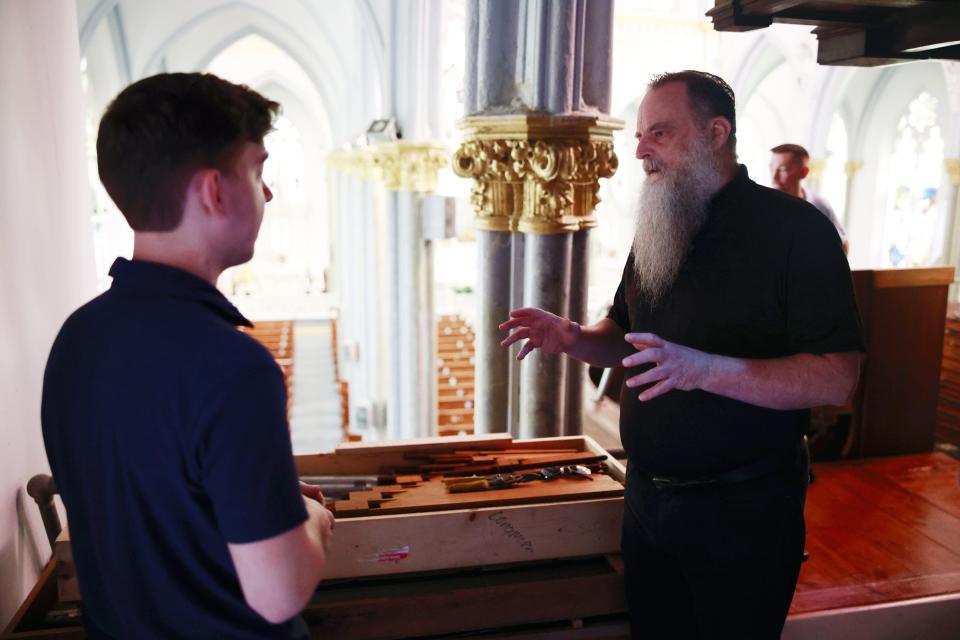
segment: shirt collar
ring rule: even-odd
[[[117,258],[111,267],[109,273],[113,278],[112,289],[129,292],[134,291],[191,300],[202,304],[235,325],[253,326],[223,294],[208,282],[186,271],[172,266],[146,261]]]
[[[733,178],[712,196],[707,208],[712,211],[724,207],[730,202],[736,199],[738,193],[751,183],[746,166],[741,164]]]
[[[753,182],[748,174],[746,165],[741,164],[734,175],[732,180],[723,186],[710,198],[710,202],[707,206],[710,211],[725,207],[727,203],[735,201],[740,192]]]

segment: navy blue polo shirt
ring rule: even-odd
[[[225,638],[306,637],[305,625],[300,617],[273,626],[247,606],[226,544],[263,540],[295,528],[307,519],[294,466],[286,418],[286,390],[280,369],[266,349],[235,326],[251,324],[211,284],[183,270],[154,263],[118,259],[111,268],[112,288],[71,314],[54,342],[46,368],[42,404],[43,435],[51,468],[67,512],[87,631],[93,637],[138,638]]]

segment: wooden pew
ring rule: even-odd
[[[437,417],[437,434],[442,435],[455,435],[459,433],[473,433],[475,366],[475,334],[471,326],[464,319],[454,316],[441,316],[437,322],[437,350],[436,369],[438,394]]]
[[[273,356],[281,370],[287,391],[287,414],[289,419],[293,403],[294,377],[294,333],[292,320],[282,320],[280,321],[258,321],[252,328],[244,327],[239,328],[242,332],[246,333],[262,344]]]
[[[331,331],[332,349],[335,373],[335,378],[340,399],[340,408],[343,442],[355,442],[361,440],[361,436],[350,431],[349,388],[349,382],[342,379],[340,375],[339,358],[339,346],[337,324],[337,319],[331,319]]]
[[[940,382],[935,431],[935,438],[939,441],[960,448],[960,305],[951,302],[948,309],[945,329],[940,376]]]

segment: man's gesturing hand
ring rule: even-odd
[[[500,330],[518,329],[501,342],[501,346],[506,347],[522,339],[527,338],[516,358],[520,361],[536,347],[547,353],[563,353],[580,337],[581,329],[579,324],[537,308],[522,308],[511,311],[509,320],[499,325]]]
[[[666,341],[651,333],[628,333],[623,338],[638,351],[622,360],[622,365],[627,368],[647,363],[655,363],[654,367],[639,375],[633,376],[625,381],[625,385],[632,388],[657,382],[638,396],[641,401],[651,400],[673,389],[689,390],[701,388],[710,373],[711,359],[710,354]]]

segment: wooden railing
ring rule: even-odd
[[[960,448],[960,309],[954,303],[949,309],[946,322],[941,368],[935,439]]]

